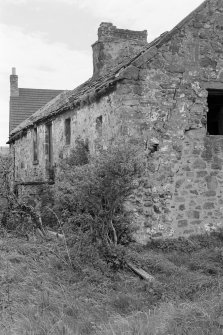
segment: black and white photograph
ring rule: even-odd
[[[0,126],[0,335],[223,335],[223,0],[0,0],[0,107],[1,111]]]

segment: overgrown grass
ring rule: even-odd
[[[95,334],[115,335],[124,334],[140,335],[217,334],[222,334],[223,320],[223,277],[222,273],[223,255],[223,243],[221,234],[215,234],[210,236],[194,237],[189,240],[156,241],[145,247],[139,246],[133,244],[128,247],[127,253],[129,260],[154,276],[156,280],[152,283],[142,280],[125,268],[119,271],[111,269],[102,261],[97,263],[97,258],[88,257],[93,261],[78,265],[71,249],[69,258],[63,241],[45,241],[32,238],[28,241],[21,239],[6,236],[0,240],[0,334],[22,334],[39,335],[62,334],[66,335]]]
[[[211,300],[206,300],[204,299],[195,303],[184,303],[174,304],[170,302],[161,304],[160,307],[145,313],[144,312],[136,313],[128,317],[117,316],[111,319],[109,323],[101,327],[99,334],[110,335],[122,335],[120,334],[143,335],[202,335],[207,334],[218,335],[222,334],[222,325],[221,318],[217,317],[222,310],[223,304],[222,298],[215,297]]]

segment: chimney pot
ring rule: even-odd
[[[14,67],[12,67],[12,75],[16,75],[16,68]]]

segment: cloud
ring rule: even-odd
[[[3,145],[7,139],[8,133],[8,129],[5,125],[8,119],[9,81],[9,75],[11,71],[11,67],[16,67],[19,78],[19,87],[35,88],[68,89],[72,89],[90,77],[92,73],[91,57],[90,53],[81,52],[69,49],[65,44],[59,43],[48,43],[43,34],[26,34],[17,27],[9,27],[0,23],[0,30],[1,50],[5,51],[0,53],[0,107],[1,111],[0,130],[0,145]]]
[[[4,1],[4,3],[9,3],[18,5],[21,4],[27,3],[28,0],[5,0],[0,0],[0,5],[1,3],[1,1],[3,2]]]
[[[130,29],[143,30],[147,28],[149,41],[165,31],[171,29],[182,19],[203,2],[202,0],[155,0],[112,0],[108,1],[100,0],[55,0],[62,2],[75,5],[84,10],[89,12],[102,21],[109,21],[120,27]]]
[[[99,22],[104,21],[112,22],[116,25],[124,28],[141,30],[148,29],[149,40],[153,38],[167,30],[169,30],[194,9],[204,1],[200,0],[167,0],[169,1],[161,0],[112,0],[108,1],[102,0],[18,0],[21,4],[25,2],[28,4],[32,3],[33,4],[60,3],[72,6],[72,11],[78,8],[93,16],[99,20]],[[3,0],[10,2],[17,0]]]
[[[132,29],[148,29],[149,35],[150,36],[154,37],[168,29],[169,30],[194,9],[203,2],[200,0],[167,0],[169,1],[161,0],[121,0],[113,0],[109,1],[99,0],[60,0],[63,1],[76,3],[79,7],[89,11],[94,15],[105,20],[111,20],[118,25],[126,25],[126,29],[130,25]]]
[[[23,79],[24,85],[29,83],[33,84],[37,81],[43,87],[46,81],[48,85],[60,87],[65,85],[65,81],[69,87],[74,85],[82,80],[84,76],[88,77],[91,73],[90,66],[90,54],[69,49],[65,44],[59,43],[50,43],[46,41],[43,34],[31,34],[27,35],[16,27],[10,27],[0,24],[0,37],[4,52],[0,54],[0,71],[7,69],[6,72],[13,66],[17,67]],[[49,75],[48,73],[54,71]]]

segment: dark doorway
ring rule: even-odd
[[[207,114],[207,134],[210,135],[223,135],[223,90],[208,90],[208,108],[209,110]]]

